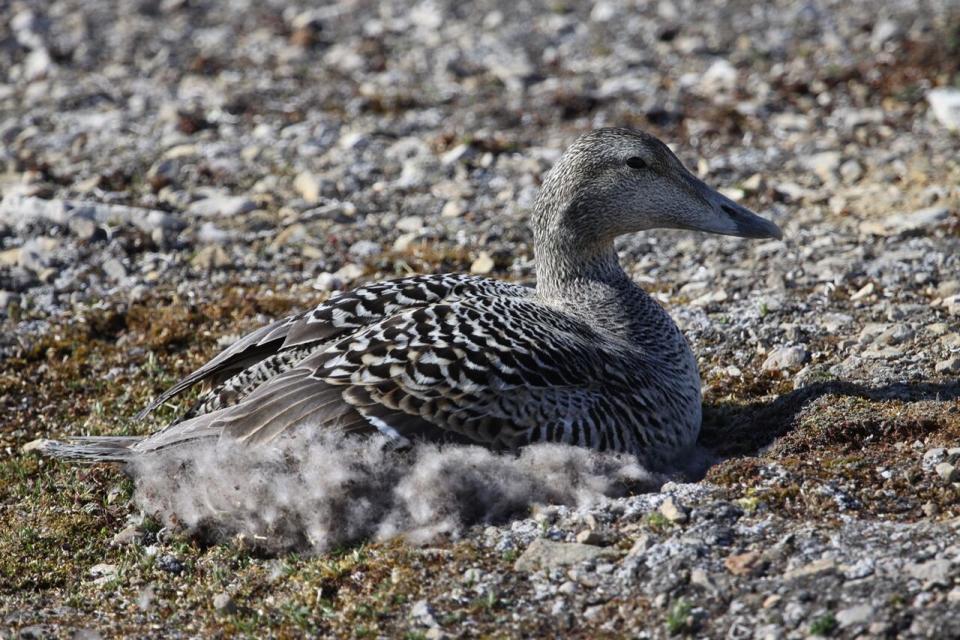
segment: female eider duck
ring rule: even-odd
[[[183,417],[147,438],[89,437],[45,445],[47,453],[71,459],[127,462],[159,450],[203,439],[235,439],[256,446],[300,427],[384,435],[402,445],[415,440],[467,442],[507,451],[536,442],[555,442],[634,454],[647,463],[660,465],[697,440],[701,422],[700,381],[695,357],[681,332],[664,309],[629,278],[618,262],[613,240],[621,235],[657,227],[688,229],[749,238],[781,238],[780,228],[713,190],[689,172],[663,142],[644,132],[608,127],[580,136],[547,174],[532,213],[537,282],[534,288],[463,274],[423,275],[376,283],[337,295],[312,309],[283,319],[250,333],[158,397],[139,417],[200,382],[209,388]]]

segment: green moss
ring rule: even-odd
[[[687,600],[681,598],[673,604],[668,613],[666,620],[666,626],[667,630],[670,635],[675,635],[692,630],[692,626],[690,617],[693,607]]]
[[[833,631],[837,628],[838,624],[833,614],[829,612],[814,619],[810,626],[809,631],[810,634],[816,636],[828,636],[832,635]]]

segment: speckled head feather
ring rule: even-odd
[[[533,442],[555,442],[632,453],[651,465],[662,464],[696,440],[701,420],[700,383],[694,356],[680,331],[661,307],[630,280],[617,261],[612,242],[618,235],[656,227],[686,228],[749,237],[779,237],[779,228],[717,193],[689,173],[665,145],[647,133],[605,128],[579,138],[546,177],[532,216],[539,281],[535,289],[474,276],[452,274],[419,276],[372,284],[333,297],[308,311],[285,318],[246,336],[158,398],[144,413],[201,382],[210,388],[181,419],[145,439],[86,439],[67,444],[49,443],[48,453],[74,459],[125,461],[200,439],[230,438],[257,445],[294,429],[337,429],[348,432],[385,434],[400,445],[415,440],[470,442],[508,451]]]

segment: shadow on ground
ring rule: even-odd
[[[898,383],[877,387],[869,387],[858,383],[831,381],[812,384],[780,396],[773,400],[740,405],[732,403],[705,403],[703,409],[704,415],[699,444],[721,460],[732,457],[757,455],[760,451],[797,426],[799,415],[820,399],[828,396],[839,399],[854,398],[874,402],[888,402],[911,403],[937,401],[942,402],[960,400],[960,381],[944,383]],[[912,420],[903,422],[904,437],[926,428]],[[878,412],[877,423],[887,419]],[[936,422],[932,420],[928,426],[932,429],[936,427]]]

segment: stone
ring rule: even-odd
[[[116,564],[100,563],[93,566],[89,569],[89,574],[96,579],[98,583],[106,582],[116,577],[118,572],[118,568]]]
[[[876,616],[876,610],[870,604],[860,604],[838,611],[835,615],[836,620],[840,628],[847,628],[853,626],[864,625],[870,622]]]
[[[797,369],[804,364],[809,357],[807,349],[802,345],[796,345],[794,346],[786,346],[777,348],[771,352],[762,365],[763,371],[771,371],[790,370]]]
[[[176,575],[181,574],[184,570],[184,565],[179,559],[172,555],[168,554],[164,554],[157,559],[156,566],[161,570]]]
[[[935,373],[960,373],[960,356],[955,356],[939,362],[935,366]]]
[[[597,546],[578,543],[555,542],[544,538],[536,538],[527,548],[515,562],[514,569],[518,571],[535,571],[539,569],[551,569],[557,567],[567,566],[611,556],[615,554],[612,550]]]
[[[853,184],[859,181],[863,177],[864,173],[862,166],[857,160],[848,160],[841,165],[839,171],[841,177],[846,184]]]
[[[905,566],[906,572],[912,577],[924,583],[924,589],[928,589],[934,587],[946,587],[951,586],[952,582],[951,573],[951,561],[943,559],[936,559],[920,563],[910,563]]]
[[[814,154],[800,161],[807,169],[812,171],[824,182],[834,182],[841,164],[842,157],[840,153],[836,151],[827,151]]]
[[[217,245],[210,245],[199,250],[190,262],[193,266],[203,270],[210,271],[221,269],[231,265],[232,263],[230,257],[223,248]]]
[[[136,543],[141,537],[143,532],[137,524],[131,523],[112,537],[111,542],[111,546],[121,546]]]
[[[948,208],[940,206],[934,206],[907,213],[894,214],[878,221],[872,220],[862,222],[859,227],[861,232],[867,234],[885,236],[897,235],[903,233],[921,230],[933,227],[949,218],[951,212]]]
[[[608,538],[598,531],[589,529],[579,532],[575,537],[576,542],[582,544],[600,546],[608,543]]]
[[[832,559],[827,558],[816,560],[805,565],[788,571],[783,574],[784,580],[793,580],[813,576],[835,572],[837,567],[836,562]]]
[[[421,626],[430,627],[438,627],[439,625],[435,617],[435,610],[424,598],[417,601],[412,605],[409,616],[412,622]]]
[[[321,183],[317,176],[310,172],[305,171],[298,174],[293,181],[293,187],[296,193],[305,201],[310,204],[316,204],[320,202],[321,198]]]
[[[257,208],[256,204],[251,200],[243,196],[231,196],[223,194],[212,194],[189,205],[187,209],[188,214],[204,217],[231,217],[250,212]]]
[[[350,255],[359,258],[368,258],[380,254],[382,250],[381,246],[379,243],[368,240],[359,240],[351,245],[348,251]]]
[[[451,200],[446,202],[441,211],[441,216],[445,218],[456,218],[462,215],[465,209],[463,202],[459,200]]]
[[[124,280],[127,276],[127,270],[121,262],[116,258],[110,258],[105,260],[101,266],[103,271],[112,281],[117,282]]]
[[[955,465],[949,462],[942,462],[934,466],[934,470],[943,481],[948,484],[960,481],[960,474]]]
[[[707,571],[698,567],[692,570],[690,574],[690,584],[700,587],[711,593],[715,593],[719,591],[718,587]]]
[[[102,240],[107,237],[106,232],[92,219],[80,216],[73,216],[68,222],[68,227],[77,238],[82,241],[87,241]]]
[[[689,518],[689,511],[671,496],[669,496],[660,504],[659,511],[668,521],[675,523],[685,523]]]
[[[424,227],[424,221],[422,217],[418,216],[403,216],[396,222],[395,226],[399,231],[408,233],[421,231]]]
[[[949,87],[940,87],[929,91],[926,96],[935,119],[943,126],[949,130],[954,131],[960,131],[960,89]]]
[[[724,559],[724,565],[731,574],[738,576],[758,575],[762,569],[762,557],[760,553],[755,551],[752,551],[741,554],[735,554],[728,556]]]
[[[229,594],[222,592],[214,596],[212,604],[215,610],[219,612],[228,614],[236,612],[237,607]]]
[[[477,275],[485,275],[491,273],[495,265],[491,256],[486,252],[481,252],[471,265],[470,272]]]

